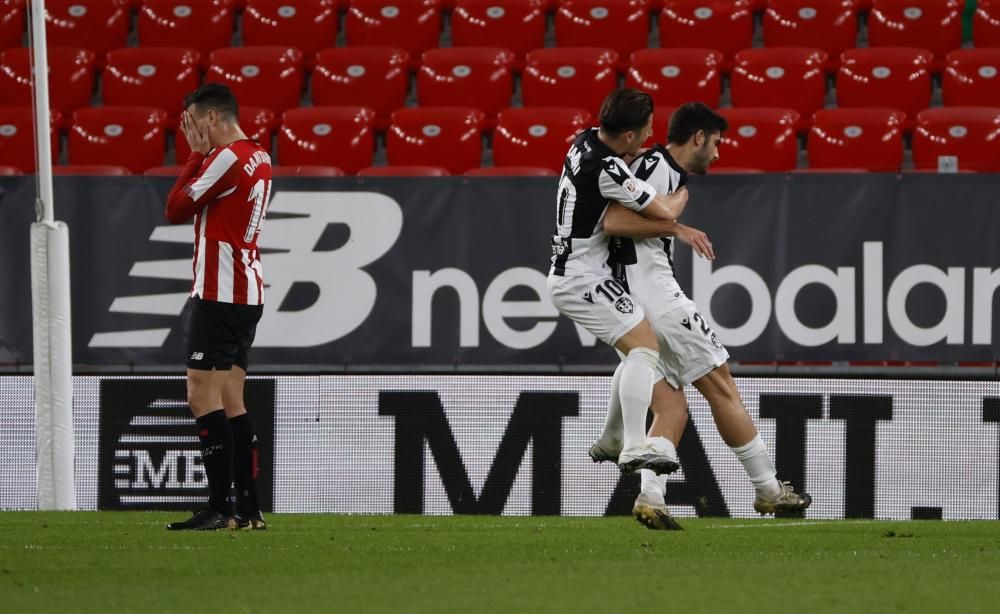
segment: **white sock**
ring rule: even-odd
[[[647,348],[635,348],[628,353],[623,365],[619,387],[619,396],[622,408],[623,426],[623,450],[630,450],[644,446],[646,442],[645,420],[651,400],[653,385],[657,380],[658,352]]]
[[[730,448],[734,453],[743,466],[757,493],[771,499],[777,498],[781,492],[781,487],[776,477],[776,470],[772,461],[768,454],[767,447],[758,434],[754,439],[742,446]]]
[[[652,470],[640,469],[641,485],[641,492],[658,503],[664,503],[666,479],[666,475],[657,475]]]
[[[648,441],[657,453],[666,455],[667,456],[676,462],[679,462],[678,454],[674,445],[669,439],[661,436],[648,437]]]
[[[622,408],[619,396],[620,384],[621,375],[625,364],[623,362],[619,364],[614,373],[604,429],[599,438],[600,442],[606,445],[606,449],[620,450],[623,436],[623,429]]]

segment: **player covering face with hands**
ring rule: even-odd
[[[166,202],[166,217],[174,223],[194,222],[193,285],[183,312],[187,366],[187,397],[194,418],[210,492],[208,505],[186,520],[168,524],[169,530],[236,528],[265,529],[266,525],[258,505],[255,481],[257,470],[256,440],[243,398],[249,351],[263,310],[263,271],[257,243],[271,191],[271,164],[269,154],[244,134],[239,125],[237,101],[228,88],[218,84],[207,84],[186,97],[180,130],[192,151]],[[235,508],[230,494],[235,483]]]

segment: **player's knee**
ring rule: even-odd
[[[653,349],[645,347],[635,347],[630,350],[626,357],[626,361],[640,363],[646,365],[650,368],[658,373],[659,371],[660,360],[659,353]]]

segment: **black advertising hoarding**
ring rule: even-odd
[[[555,198],[554,178],[432,178],[283,178],[278,180],[261,239],[267,303],[251,361],[277,369],[450,369],[456,366],[527,370],[591,364],[603,371],[615,355],[557,313],[544,294]],[[1000,274],[1000,176],[996,175],[809,175],[709,176],[691,181],[691,199],[683,220],[708,232],[719,260],[692,259],[689,248],[678,247],[675,260],[680,282],[737,360],[895,360],[994,361],[1000,352],[1000,333],[994,325]],[[172,181],[160,178],[69,177],[56,179],[56,215],[71,228],[74,356],[76,365],[134,369],[180,366],[183,361],[179,314],[190,285],[191,227],[166,224],[161,203]],[[33,178],[0,178],[0,365],[31,364],[31,331],[28,226],[33,219]]]

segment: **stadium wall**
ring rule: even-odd
[[[355,514],[423,513],[609,515],[627,513],[638,490],[638,476],[621,477],[614,466],[592,464],[586,451],[601,427],[611,381],[608,376],[400,375],[275,376],[250,378],[246,400],[263,445],[261,487],[265,509],[281,512],[325,512]],[[814,495],[808,518],[909,518],[994,519],[1000,517],[1000,381],[739,378],[737,384],[775,459],[781,477]],[[79,376],[75,377],[76,484],[80,509],[190,509],[207,496],[194,425],[185,405],[185,385],[182,377],[128,376]],[[736,460],[718,436],[706,403],[689,389],[691,421],[679,448],[683,468],[667,485],[668,501],[679,515],[752,516],[752,490]],[[0,433],[0,509],[32,509],[36,503],[33,388],[30,376],[0,376],[0,402],[4,417]]]
[[[554,310],[545,293],[556,188],[555,178],[278,178],[261,241],[268,301],[254,350],[253,363],[268,372],[426,372],[457,371],[606,373],[615,356]],[[1000,272],[999,174],[723,175],[693,178],[685,222],[709,232],[719,259],[713,263],[692,258],[688,247],[676,249],[677,276],[737,361],[924,361],[995,364],[1000,353],[1000,327],[995,321]],[[191,227],[167,225],[161,210],[171,179],[148,177],[56,177],[56,216],[70,224],[74,359],[78,371],[144,372],[177,368],[183,351],[179,315],[190,285]],[[34,181],[29,177],[0,177],[0,369],[16,373],[31,364],[28,227],[34,216]]]

